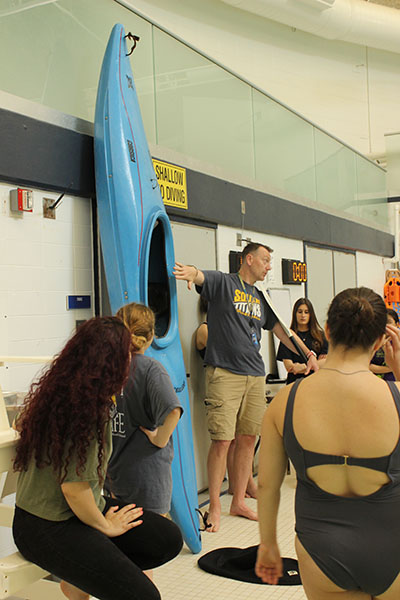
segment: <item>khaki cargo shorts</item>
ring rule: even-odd
[[[239,375],[218,367],[207,365],[205,370],[206,374],[206,396],[205,401],[208,429],[212,440],[233,440],[236,434],[249,435],[259,435],[263,416],[266,408],[265,391],[265,376],[253,376]]]

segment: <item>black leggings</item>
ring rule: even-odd
[[[15,542],[22,555],[30,561],[100,600],[160,600],[161,597],[156,587],[142,571],[162,565],[176,556],[182,548],[182,536],[178,527],[171,521],[153,512],[143,511],[143,523],[120,536],[109,538],[97,530],[85,524],[75,517],[59,522],[42,519],[16,507],[13,525],[13,533]],[[122,506],[123,503],[107,498],[104,514],[112,504]]]

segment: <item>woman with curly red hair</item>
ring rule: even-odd
[[[134,505],[103,498],[101,491],[111,450],[111,428],[110,411],[113,395],[119,392],[127,379],[130,364],[131,338],[129,331],[119,319],[113,317],[91,318],[80,327],[38,382],[32,385],[27,397],[24,409],[17,421],[17,428],[20,433],[14,467],[19,472],[13,532],[16,545],[25,558],[61,578],[61,590],[71,600],[89,600],[89,594],[101,600],[159,600],[159,591],[142,571],[163,564],[175,556],[183,545],[179,529],[170,521],[157,514],[148,512]]]

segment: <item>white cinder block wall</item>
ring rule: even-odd
[[[16,216],[10,211],[9,192],[18,186],[0,183],[0,355],[25,355],[34,356],[55,355],[75,329],[76,320],[87,319],[93,316],[93,292],[91,205],[88,199],[65,196],[56,210],[56,220],[43,218],[43,197],[56,200],[60,194],[34,190],[34,212]],[[0,385],[4,391],[25,391],[42,366],[35,364],[21,364],[9,363],[0,368]],[[92,295],[92,309],[66,310],[66,296],[77,294]]]

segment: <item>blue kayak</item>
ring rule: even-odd
[[[95,165],[98,214],[102,251],[111,308],[114,314],[123,304],[138,302],[151,306],[156,314],[156,333],[153,344],[146,353],[162,363],[168,372],[184,412],[173,434],[174,456],[172,467],[173,486],[171,516],[181,529],[185,542],[194,554],[202,550],[197,512],[198,503],[190,409],[185,368],[179,336],[176,282],[172,272],[175,261],[171,227],[160,193],[146,139],[125,40],[124,28],[118,24],[113,28],[104,57],[98,89],[95,118]]]

